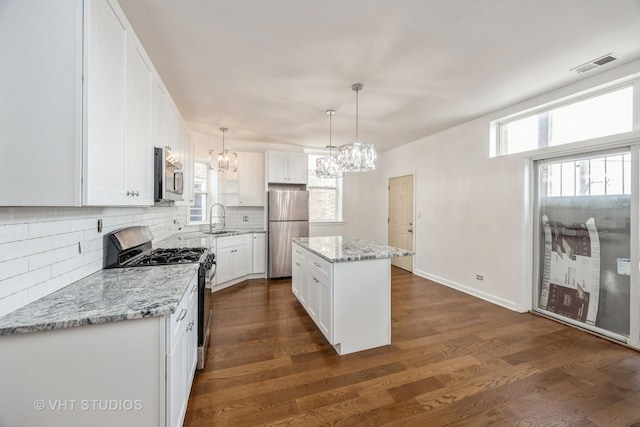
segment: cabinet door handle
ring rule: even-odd
[[[297,261],[296,264],[295,262],[296,266],[300,267],[300,265]]]
[[[177,322],[178,322],[182,321],[185,317],[187,313],[187,310],[183,308],[179,316],[176,321]]]
[[[192,320],[187,327],[187,331],[191,331],[192,330],[194,325],[194,321]]]
[[[196,292],[198,287],[196,286],[198,285],[194,285],[191,291],[191,293],[192,293]]]
[[[126,194],[127,196],[131,196],[132,194],[132,192],[128,190],[127,190]]]
[[[321,265],[315,262],[312,263],[316,266],[316,267],[321,268]]]

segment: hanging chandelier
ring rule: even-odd
[[[343,176],[343,169],[341,164],[336,157],[332,157],[332,117],[335,113],[335,110],[326,110],[326,113],[329,117],[329,156],[316,159],[316,176],[319,178],[339,178]]]
[[[221,127],[223,143],[222,149],[219,153],[218,158],[218,171],[228,171],[233,172],[237,171],[238,158],[236,153],[225,149],[225,133],[229,129],[225,127]]]
[[[355,142],[343,145],[339,147],[339,154],[338,158],[344,172],[361,172],[375,170],[376,166],[377,155],[374,144],[358,142],[358,93],[364,86],[359,83],[353,83],[352,88],[356,93],[356,135]]]

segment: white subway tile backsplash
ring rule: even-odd
[[[29,239],[41,237],[56,235],[70,232],[69,231],[69,220],[59,220],[55,221],[34,222],[29,224]]]
[[[28,298],[28,293],[25,289],[25,291],[15,293],[6,297],[0,297],[0,316],[11,312],[31,302]]]
[[[0,282],[0,299],[13,294],[18,293],[22,290],[43,282],[49,280],[51,277],[51,266],[45,266],[45,267],[5,279]]]
[[[9,225],[0,225],[0,243],[19,241],[28,238],[28,224],[11,224]]]
[[[264,228],[265,215],[265,211],[263,207],[228,207],[226,210],[226,228],[233,229],[260,229]],[[247,217],[248,221],[244,221],[244,217]]]
[[[13,242],[0,244],[0,262],[25,257],[32,253],[36,253],[37,244],[29,240],[24,240]]]
[[[60,208],[0,208],[0,316],[10,312],[103,268],[106,264],[107,235],[115,230],[134,225],[149,225],[156,241],[176,232],[178,226],[172,223],[176,218],[184,225],[186,217],[186,207],[158,207]],[[100,234],[97,230],[98,218],[103,220],[103,230]]]
[[[4,262],[0,262],[0,280],[1,280],[21,274],[28,272],[28,259],[23,257],[24,258],[20,258]]]
[[[76,244],[75,247],[69,246],[50,250],[29,256],[28,258],[29,266],[29,270],[35,270],[47,265],[52,265],[68,259],[74,256],[78,252]]]

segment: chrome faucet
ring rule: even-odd
[[[226,213],[225,209],[223,205],[219,203],[216,203],[211,206],[209,214],[210,221],[209,222],[209,232],[213,232],[213,220],[214,216],[212,214],[214,207],[219,206],[222,208],[222,215],[216,215],[215,217],[218,219],[222,218],[222,228],[223,230],[226,226]],[[214,223],[219,225],[219,222]]]

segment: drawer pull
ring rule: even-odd
[[[191,331],[192,330],[194,325],[194,321],[192,320],[187,327],[187,331]]]
[[[321,264],[314,262],[313,263],[316,267],[320,268],[322,267]]]
[[[197,287],[198,286],[194,285],[191,291],[191,293],[193,293],[197,291]]]
[[[186,317],[187,311],[187,310],[183,308],[179,316],[176,321],[176,322],[180,322],[181,321]]]

